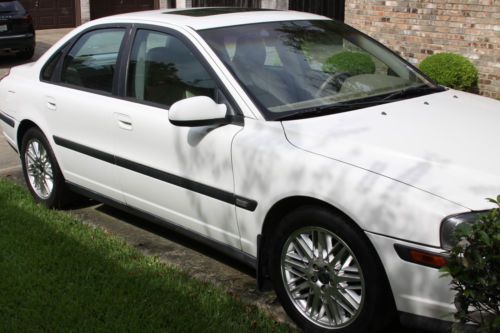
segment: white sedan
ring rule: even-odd
[[[500,141],[500,102],[440,87],[384,46],[345,24],[308,13],[227,8],[206,8],[126,14],[93,21],[72,31],[36,62],[14,68],[0,82],[0,116],[5,138],[20,155],[26,180],[35,200],[49,207],[61,207],[77,192],[144,217],[203,241],[255,268],[260,289],[272,284],[285,310],[304,331],[375,332],[383,329],[398,314],[402,321],[438,330],[449,326],[454,308],[448,278],[441,278],[438,268],[446,264],[446,251],[454,244],[453,231],[457,224],[473,220],[477,213],[494,207],[484,199],[500,194],[500,155],[496,147]]]

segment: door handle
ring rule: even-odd
[[[120,128],[125,130],[129,130],[129,131],[133,130],[133,124],[130,116],[124,114],[118,113],[116,113],[114,114],[117,120],[118,126]]]
[[[47,109],[54,111],[57,110],[57,104],[54,98],[52,97],[48,97],[47,95],[47,101],[46,105]]]

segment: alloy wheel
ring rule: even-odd
[[[28,142],[27,148],[25,153],[26,169],[30,185],[37,196],[44,200],[50,197],[54,187],[54,183],[53,168],[46,149],[40,141],[36,139],[33,139]]]
[[[292,233],[285,243],[281,257],[281,274],[286,291],[296,309],[306,318],[315,324],[327,329],[336,329],[347,326],[357,318],[363,307],[365,299],[365,284],[362,270],[353,252],[345,242],[332,232],[326,229],[318,227],[304,227]]]

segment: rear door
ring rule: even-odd
[[[113,154],[116,147],[116,137],[112,132],[115,119],[114,114],[120,111],[114,92],[120,51],[127,31],[126,26],[110,26],[83,32],[65,54],[60,62],[55,84],[44,84],[44,112],[49,119],[57,156],[63,170],[66,180],[74,184],[118,201],[123,201]]]

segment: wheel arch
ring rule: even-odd
[[[24,119],[19,123],[16,135],[16,140],[18,144],[20,154],[24,177],[26,181],[28,188],[34,197],[35,201],[44,205],[49,208],[63,208],[67,204],[79,197],[70,192],[66,186],[65,182],[65,178],[61,170],[51,143],[50,137],[47,136],[42,128],[35,122],[29,119]],[[22,145],[27,135],[32,135],[36,138],[43,139],[40,145],[44,146],[48,156],[46,159],[52,168],[52,174],[53,186],[47,197],[45,197],[36,192],[33,186],[28,179],[27,174],[27,169]],[[28,134],[33,130],[34,134]]]
[[[15,139],[17,144],[19,154],[21,155],[23,138],[30,129],[35,128],[39,130],[45,137],[47,139],[51,149],[57,162],[60,166],[58,157],[51,142],[51,137],[47,136],[46,133],[40,125],[36,122],[30,119],[23,119],[18,125]],[[61,172],[64,174],[61,167]]]
[[[387,290],[390,290],[392,299],[394,299],[387,274],[379,255],[376,249],[361,227],[356,222],[354,219],[340,209],[330,203],[316,198],[305,196],[295,196],[282,199],[274,204],[268,212],[265,217],[261,233],[258,237],[257,270],[257,281],[259,290],[268,290],[272,288],[269,269],[269,251],[266,251],[269,245],[270,240],[279,223],[287,214],[300,207],[307,206],[315,206],[321,209],[328,210],[334,214],[343,216],[349,222],[351,227],[357,231],[363,238],[368,246],[370,246],[375,254],[384,274],[387,285]]]
[[[29,129],[34,127],[39,129],[45,135],[44,131],[34,122],[28,119],[23,119],[18,126],[16,137],[16,140],[19,151],[21,151],[21,147],[23,138],[25,134]]]
[[[277,202],[270,208],[265,217],[262,229],[262,235],[270,235],[276,227],[276,224],[287,214],[299,207],[306,206],[316,206],[323,209],[329,210],[335,214],[344,216],[347,220],[351,221],[352,227],[363,233],[363,229],[347,214],[340,209],[328,202],[315,198],[307,196],[294,196],[290,197],[284,198]]]

